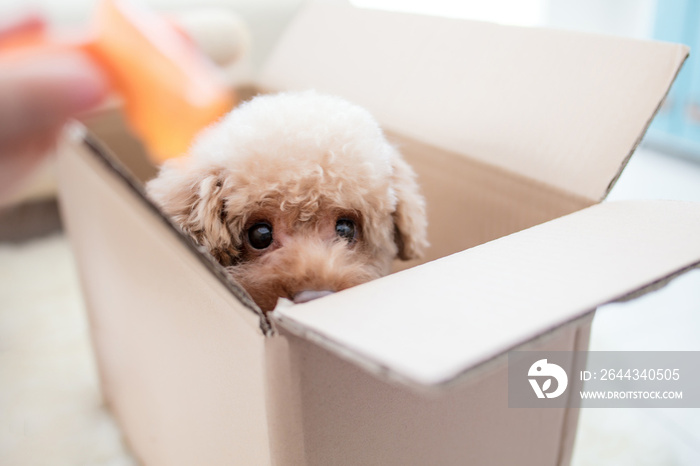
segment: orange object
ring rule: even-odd
[[[98,8],[92,28],[85,39],[77,41],[61,41],[52,39],[42,30],[23,32],[16,37],[4,38],[0,44],[0,53],[7,57],[46,53],[61,48],[76,48],[85,52],[109,77],[113,88],[123,99],[125,113],[131,127],[142,139],[154,161],[158,163],[186,152],[194,136],[202,129],[219,118],[234,105],[234,95],[219,76],[218,71],[182,33],[167,21],[154,13],[125,0],[102,0]]]

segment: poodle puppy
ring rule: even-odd
[[[272,310],[280,297],[301,303],[389,274],[392,260],[419,258],[427,244],[425,202],[411,168],[388,142],[373,117],[364,109],[337,97],[306,91],[259,96],[242,105],[198,135],[188,155],[165,163],[156,178],[147,183],[147,191],[151,199],[189,235],[209,252],[250,295],[264,312]]]

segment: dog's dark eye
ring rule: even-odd
[[[252,247],[256,249],[264,249],[270,246],[273,240],[272,229],[271,225],[264,223],[256,223],[248,229],[248,240]]]
[[[336,223],[335,229],[337,236],[346,240],[351,243],[355,238],[356,231],[355,224],[352,220],[346,219],[339,219]]]

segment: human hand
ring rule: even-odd
[[[66,120],[93,107],[103,99],[108,92],[107,80],[100,70],[81,52],[64,50],[0,63],[0,198],[12,192],[31,173],[54,143],[59,132]],[[0,26],[0,42],[11,35],[45,29],[46,25],[41,18],[33,16],[6,26]]]

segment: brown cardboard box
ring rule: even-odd
[[[292,23],[257,84],[268,91],[311,88],[344,96],[372,110],[415,167],[428,200],[432,248],[423,264],[307,304],[279,308],[265,317],[240,288],[226,280],[224,270],[196,248],[144,198],[142,186],[109,151],[75,126],[60,150],[61,202],[78,260],[105,397],[119,421],[136,456],[146,465],[240,464],[245,465],[426,465],[568,465],[579,413],[573,409],[508,409],[506,352],[514,348],[570,350],[587,348],[592,314],[597,305],[638,294],[700,263],[700,205],[671,202],[600,203],[617,178],[660,104],[688,52],[683,46],[311,4]]]

